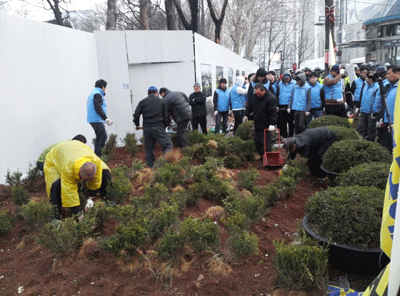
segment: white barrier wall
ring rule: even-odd
[[[0,76],[1,86],[0,104],[3,112],[0,118],[2,142],[0,146],[0,183],[4,184],[6,174],[8,169],[12,172],[19,171],[23,173],[27,173],[29,162],[35,163],[41,152],[48,146],[59,141],[69,139],[80,133],[86,136],[90,143],[95,134],[90,126],[86,121],[86,99],[94,87],[94,83],[98,78],[98,72],[95,39],[93,34],[44,23],[28,20],[18,17],[0,13]]]

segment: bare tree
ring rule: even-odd
[[[225,13],[228,2],[228,0],[224,0],[223,6],[222,7],[221,12],[219,17],[217,17],[214,6],[213,5],[211,0],[207,0],[208,8],[209,8],[212,19],[215,25],[215,42],[219,44],[220,44],[221,36],[221,30],[223,21],[225,17]]]
[[[175,8],[173,0],[165,0],[165,9],[167,24],[167,29],[170,30],[176,30],[176,19]]]
[[[117,20],[117,16],[116,1],[118,0],[107,0],[107,4],[106,23],[106,30],[116,30]]]
[[[190,22],[187,20],[182,8],[181,4],[179,0],[173,0],[174,3],[178,13],[180,20],[184,26],[185,30],[191,30],[194,32],[198,32],[198,22],[199,4],[199,0],[188,0],[191,18]]]
[[[57,25],[64,26],[69,26],[69,24],[70,23],[66,22],[66,18],[63,18],[62,13],[63,11],[67,12],[67,9],[62,7],[63,4],[68,4],[72,2],[69,0],[46,0],[46,3],[49,5],[50,9],[53,13],[55,18],[55,22]],[[45,9],[49,10],[45,5],[44,7]],[[44,4],[45,4],[44,1],[41,2]]]
[[[139,19],[140,27],[141,30],[148,30],[150,29],[149,20],[149,7],[150,5],[149,0],[139,0],[140,15]]]

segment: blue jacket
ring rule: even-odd
[[[389,111],[391,121],[391,125],[394,121],[394,112],[396,96],[398,84],[398,80],[395,84],[390,84],[390,86],[388,89],[387,93],[387,97],[386,99]],[[385,123],[389,123],[386,112],[384,112],[384,121]]]
[[[334,85],[330,86],[328,86],[324,85],[325,98],[326,100],[333,99],[343,99],[343,90],[342,83],[339,79],[339,82]],[[334,78],[330,73],[327,77],[327,78],[334,79]]]
[[[276,95],[278,86],[278,82],[276,81],[273,82],[275,83],[270,84],[270,86],[269,90],[275,95]]]
[[[97,112],[96,112],[94,104],[94,98],[95,94],[100,94],[102,97],[103,102],[101,107],[105,115],[107,112],[106,102],[104,98],[105,94],[101,88],[96,87],[89,96],[87,100],[87,122],[92,123],[100,122],[104,123],[105,122]]]
[[[279,90],[278,94],[279,96],[278,101],[278,105],[288,105],[292,99],[293,97],[293,95],[295,84],[294,84],[290,82],[287,84],[282,81],[280,82],[279,83]]]
[[[318,82],[317,81],[315,85],[309,84],[309,85],[311,89],[311,109],[321,109],[322,111],[323,103],[323,98],[321,98],[321,90],[323,89],[323,85]]]
[[[214,102],[214,111],[223,112],[229,111],[230,99],[230,91],[231,90],[227,89],[225,91],[220,88],[217,88],[214,93],[213,104]]]
[[[232,110],[245,110],[245,102],[246,100],[245,95],[241,94],[238,94],[237,89],[237,88],[241,88],[242,86],[235,84],[230,91],[230,102]]]
[[[387,80],[389,79],[384,79],[383,82],[383,86],[385,87],[391,83]]]
[[[359,101],[360,101],[361,90],[364,83],[367,83],[364,80],[359,77],[360,78],[358,78],[354,81],[356,86],[356,88],[354,92],[354,101],[358,102]]]
[[[361,101],[360,111],[364,113],[370,113],[379,112],[381,109],[381,98],[380,93],[379,86],[378,82],[376,82],[371,85],[367,84],[364,86],[362,94]]]
[[[308,83],[306,83],[302,86],[296,85],[294,88],[293,98],[289,104],[288,108],[297,111],[310,111],[311,107],[311,88]]]

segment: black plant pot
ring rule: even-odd
[[[335,268],[347,273],[353,273],[357,275],[373,275],[377,274],[389,263],[390,259],[379,249],[375,249],[365,250],[333,242],[330,242],[325,238],[315,233],[307,224],[307,216],[305,216],[302,221],[302,225],[309,236],[318,240],[321,245],[329,245],[329,263]]]
[[[321,167],[320,167],[327,175],[331,181],[334,181],[336,177],[337,177],[341,174],[333,172],[332,172],[326,169],[321,165]]]

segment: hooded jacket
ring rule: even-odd
[[[188,97],[183,93],[181,92],[173,92],[168,90],[165,94],[163,100],[166,104],[167,106],[168,112],[172,117],[176,123],[178,123],[182,121],[191,119],[192,118],[192,114],[190,106]]]
[[[247,87],[243,88],[244,83],[245,81],[244,77],[240,76],[237,76],[235,80],[235,84],[230,91],[230,105],[232,110],[235,111],[241,110],[245,110],[245,104],[247,91]]]
[[[283,108],[287,107],[292,99],[295,85],[292,82],[291,77],[289,73],[285,73],[281,82],[279,82],[277,91],[276,96],[278,100],[278,102],[279,108]],[[289,77],[290,79],[289,83],[285,83],[284,80],[285,77]]]
[[[213,99],[214,107],[214,111],[222,112],[226,112],[229,111],[230,99],[230,91],[227,87],[224,91],[219,85],[217,89],[215,90]]]
[[[371,86],[367,82],[365,85],[362,92],[360,104],[360,111],[364,113],[370,113],[379,112],[381,108],[381,99],[380,90],[378,82],[374,82]]]
[[[288,108],[297,111],[310,111],[311,109],[311,89],[309,85],[306,81],[306,75],[304,74],[299,74],[297,77],[301,79],[303,85],[301,86],[297,84],[294,88],[293,97],[288,106]]]
[[[79,175],[79,172],[82,166],[86,162],[93,162],[96,166],[97,170],[94,179],[85,182],[86,187],[91,190],[96,190],[100,188],[102,180],[102,173],[103,167],[101,159],[96,155],[90,147],[77,140],[73,140],[58,144],[51,149],[47,155],[44,165],[44,170],[47,194],[49,197],[52,184],[61,177],[61,199],[63,207],[72,207],[80,205],[78,190],[78,183],[81,182]]]
[[[206,103],[206,96],[203,92],[199,91],[201,92],[193,92],[189,97],[189,104],[191,105],[192,109],[192,116],[195,117],[203,117],[207,116]]]
[[[266,93],[261,98],[256,95],[254,95],[253,99],[248,101],[248,104],[245,111],[245,116],[249,117],[249,114],[253,113],[254,119],[254,126],[257,131],[261,131],[268,128],[270,124],[271,125],[276,125],[277,121],[277,102],[274,95],[270,91],[266,90]]]

